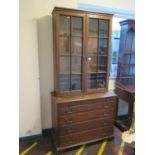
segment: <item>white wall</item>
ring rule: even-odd
[[[99,5],[116,8],[121,9],[125,9],[131,11],[135,10],[134,9],[134,0],[99,0],[64,0],[21,0],[22,6],[22,7],[26,7],[27,5],[31,5],[25,12],[22,10],[23,15],[24,13],[27,14],[22,16],[28,16],[29,13],[30,17],[28,18],[33,18],[34,12],[30,15],[30,10],[36,11],[37,25],[38,33],[38,43],[39,61],[40,81],[41,108],[42,128],[44,129],[53,127],[52,126],[51,117],[51,99],[50,92],[53,91],[53,46],[52,41],[53,43],[52,32],[52,18],[51,13],[54,7],[56,6],[72,8],[78,8],[78,4],[81,3]],[[22,46],[24,51],[28,48],[30,53],[30,48],[32,53],[28,56],[35,56],[32,54],[36,54],[36,59],[32,62],[36,64],[37,60],[37,48],[32,52],[32,47],[28,47],[29,46],[27,41],[22,40],[23,45]],[[33,29],[33,31],[31,27],[31,46],[35,46],[36,44],[36,28]],[[27,121],[23,119],[23,123],[21,119],[22,124],[20,124],[22,130],[26,130],[27,125]],[[21,67],[23,71],[23,74],[27,74],[27,76],[30,76],[27,69],[28,68],[23,65]],[[33,96],[30,94],[26,94],[26,95],[23,99],[23,105],[28,101],[24,101],[28,98],[30,99]],[[114,80],[109,81],[109,89],[113,89],[114,87]],[[25,108],[20,108],[20,113],[29,113],[29,112],[28,108],[24,109]],[[36,106],[39,110],[40,106],[39,104],[29,104],[30,108],[34,107]],[[23,26],[28,24],[32,26],[32,22],[31,25],[29,20],[23,22]],[[33,113],[34,118],[38,116],[39,112],[38,113],[37,110]],[[23,35],[27,35],[27,34],[29,30],[26,30]],[[28,81],[26,82],[32,82],[31,79],[27,79]],[[34,71],[34,75],[36,75],[37,69]],[[34,88],[34,82],[30,89]],[[34,8],[34,2],[36,6],[36,10]],[[23,58],[26,62],[26,58],[24,59],[22,55],[21,58]],[[27,4],[24,4],[24,2],[27,3]],[[26,25],[25,29],[27,29]],[[24,27],[22,28],[24,31]],[[36,80],[37,79],[33,79],[35,81]]]
[[[19,119],[20,123],[19,128],[20,134],[19,132],[20,137],[28,136],[31,135],[40,134],[41,132],[41,122],[40,101],[40,96],[39,77],[38,56],[38,51],[37,30],[37,25],[35,7],[35,1],[29,0],[20,0],[20,28],[19,33],[20,31],[19,41],[20,39],[19,45],[20,45],[19,49],[20,51],[19,56],[20,60],[19,64],[20,66],[19,71],[20,79],[19,83],[20,87],[19,112]]]

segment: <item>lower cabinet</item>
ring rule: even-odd
[[[75,146],[91,142],[93,142],[106,138],[112,137],[113,135],[114,120],[115,116],[116,108],[116,95],[111,92],[106,92],[108,93],[101,93],[90,95],[85,95],[73,97],[57,97],[53,95],[52,96],[52,121],[53,127],[52,131],[56,146],[58,150],[61,150]]]

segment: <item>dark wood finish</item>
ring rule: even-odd
[[[53,26],[54,54],[54,64],[55,62],[54,68],[55,72],[54,81],[54,91],[55,95],[59,96],[76,95],[91,93],[102,92],[106,92],[108,89],[109,61],[110,53],[111,31],[112,19],[112,15],[110,14],[106,14],[91,12],[80,10],[61,8],[55,7],[52,13],[53,17]],[[70,88],[74,86],[74,84],[71,84],[71,76],[73,76],[73,74],[71,75],[69,71],[68,75],[68,86],[71,85],[69,89],[71,90],[61,90],[60,85],[64,88],[65,88],[60,80],[60,67],[61,67],[67,64],[63,64],[60,60],[60,42],[59,38],[60,28],[61,27],[60,22],[60,16],[64,16],[69,19],[70,23],[72,19],[74,17],[80,17],[82,20],[82,37],[81,35],[82,41],[82,50],[81,65],[82,69],[80,76],[81,74],[82,78],[78,80],[81,84],[81,88],[76,88],[79,90],[73,90]],[[106,72],[99,73],[98,70],[96,73],[92,73],[88,75],[88,65],[89,61],[92,62],[92,60],[89,60],[88,53],[89,52],[88,48],[88,44],[89,32],[90,25],[89,23],[90,19],[94,19],[98,20],[98,25],[100,20],[103,21],[107,21],[108,23],[108,27],[106,31],[108,35],[107,37],[107,41],[108,43],[106,49],[107,47],[106,66]],[[98,81],[96,85],[97,88],[94,88],[88,89],[88,78],[90,78],[90,84],[94,81],[91,79],[95,78],[92,76],[96,76],[96,81],[99,77],[99,74],[105,78],[102,83]],[[68,27],[70,29],[68,34],[70,39],[68,41],[70,42],[70,46],[68,46],[71,55],[73,51],[71,51],[72,33],[71,29],[72,25],[70,24],[70,28]],[[99,66],[98,62],[99,54],[99,42],[98,43],[96,48],[97,50],[97,55],[96,60],[97,58],[97,63],[92,65],[96,65],[97,69]],[[98,29],[98,42],[99,40],[99,26]],[[70,61],[70,70],[71,72],[72,65]],[[70,58],[68,56],[68,60],[72,60],[71,56]],[[102,44],[106,44],[104,40]],[[64,75],[67,74],[65,71]],[[61,78],[65,79],[64,77]],[[69,77],[70,74],[70,79]]]
[[[77,123],[70,125],[66,125],[59,128],[59,132],[60,136],[62,136],[78,132],[88,131],[87,130],[100,128],[110,126],[108,127],[112,127],[113,121],[113,117],[109,118],[107,118],[95,119],[91,120],[78,123]]]
[[[116,95],[112,92],[108,92],[108,83],[110,52],[111,32],[112,18],[112,14],[107,14],[91,12],[80,10],[61,8],[55,7],[52,13],[53,17],[53,24],[54,56],[54,93],[52,93],[52,112],[53,136],[55,140],[58,151],[59,150],[99,140],[113,136],[113,130],[116,107]]]
[[[64,136],[61,138],[59,140],[60,147],[64,147],[70,145],[72,145],[86,141],[90,141],[89,140],[101,138],[107,136],[111,136],[113,133],[113,129],[112,127],[108,127],[106,128],[102,128],[86,131],[88,132],[84,132],[70,135]]]
[[[115,116],[116,106],[116,102],[117,96],[111,92],[108,92],[104,94],[103,93],[99,93],[86,95],[69,97],[69,96],[58,97],[54,95],[52,95],[53,101],[52,106],[53,104],[53,111],[58,111],[52,114],[53,120],[55,122],[57,122],[53,129],[53,135],[56,142],[57,149],[61,150],[65,148],[67,148],[78,145],[85,142],[86,143],[99,140],[110,137],[113,135],[113,129]]]
[[[135,38],[135,21],[133,20],[128,20],[120,22],[121,28],[120,46],[119,51],[118,68],[117,72],[116,87],[115,93],[119,96],[117,97],[129,103],[128,117],[124,119],[124,117],[116,117],[116,124],[120,129],[124,131],[129,129],[131,125],[133,113],[133,105],[135,101]],[[118,99],[117,106],[118,108],[119,101]]]

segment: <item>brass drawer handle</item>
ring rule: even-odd
[[[102,114],[105,116],[109,116],[110,115],[106,113]]]
[[[106,105],[102,106],[106,109],[110,107]]]
[[[103,125],[107,125],[109,124],[104,122]]]
[[[66,132],[68,133],[72,133],[74,131],[71,129],[67,129]]]
[[[72,114],[73,112],[73,107],[69,107],[67,112],[68,114]]]
[[[66,123],[71,124],[69,123],[73,123],[73,120],[72,119],[68,119],[67,121],[66,119]]]
[[[67,111],[68,114],[72,114],[74,112],[70,111]]]
[[[71,144],[74,142],[71,140],[66,143]]]

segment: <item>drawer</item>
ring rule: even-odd
[[[87,132],[85,132],[74,134],[69,135],[65,136],[60,136],[58,139],[59,147],[63,147],[71,145],[74,145],[79,143],[86,142],[93,140],[101,139],[107,137],[109,137],[113,135],[113,127],[109,127],[107,128],[102,128],[94,130],[91,130]]]
[[[112,118],[108,118],[104,119],[96,119],[91,121],[81,122],[83,123],[78,123],[71,125],[64,126],[59,128],[58,131],[59,135],[63,136],[66,135],[75,133],[79,132],[88,131],[94,129],[105,127],[110,127],[110,126],[112,127],[114,123],[114,119]]]
[[[97,109],[111,109],[115,108],[116,101],[114,100],[108,100],[108,101],[106,100],[94,101],[90,100],[92,101],[86,101],[80,102],[76,103],[78,102],[68,104],[60,105],[58,108],[58,114],[60,115],[64,115],[68,114],[77,113],[81,112],[94,110]]]
[[[75,113],[68,115],[64,115],[58,116],[58,125],[62,126],[76,123],[85,121],[89,121],[90,120],[102,118],[103,119],[108,118],[112,118],[110,117],[114,118],[115,113],[114,109],[110,110],[112,109],[107,110],[108,109],[104,110],[96,110],[87,112],[83,112],[74,114]]]

